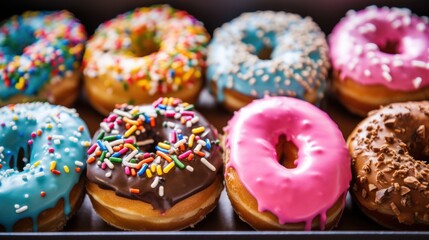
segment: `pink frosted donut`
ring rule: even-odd
[[[350,160],[344,139],[337,125],[323,112],[313,105],[298,99],[286,97],[270,97],[255,101],[238,111],[230,121],[225,129],[226,136],[225,161],[225,180],[228,194],[235,211],[254,228],[260,230],[271,230],[280,229],[291,230],[330,229],[334,227],[340,218],[344,205],[344,201],[351,178]]]
[[[405,9],[370,6],[363,10],[357,12],[351,11],[334,28],[329,38],[330,54],[334,70],[333,90],[345,106],[351,111],[362,115],[375,108],[393,102],[428,99],[429,93],[429,26],[427,17],[419,17],[411,13],[409,9]]]

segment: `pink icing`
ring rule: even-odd
[[[409,9],[387,8],[388,7],[379,8],[372,6],[357,12],[351,11],[336,25],[331,34],[329,39],[330,47],[330,55],[334,68],[340,70],[342,79],[348,77],[359,83],[364,85],[379,84],[394,90],[411,91],[429,85],[429,31],[428,18],[424,17],[420,18],[412,14]],[[388,42],[396,46],[396,51],[388,53],[382,51]]]
[[[246,189],[257,199],[259,212],[267,211],[271,212],[277,216],[280,224],[290,223],[305,222],[306,230],[310,230],[312,221],[315,217],[320,216],[321,223],[320,228],[324,230],[326,219],[326,212],[342,195],[345,197],[351,178],[350,160],[344,139],[337,125],[329,118],[327,114],[311,104],[298,99],[285,97],[268,97],[253,102],[234,114],[225,130],[228,132],[227,145],[230,149],[230,161],[225,166],[234,168]],[[299,150],[296,162],[297,167],[293,169],[286,168],[279,164],[275,147],[280,135],[285,135],[288,141],[292,141]]]

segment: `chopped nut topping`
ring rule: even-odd
[[[417,189],[420,184],[418,180],[415,177],[409,176],[404,179],[404,183],[409,187],[414,188],[412,189]]]
[[[369,184],[368,187],[369,191],[372,191],[377,189],[377,187],[373,184]]]
[[[411,191],[408,187],[404,186],[401,186],[401,196],[403,196]]]

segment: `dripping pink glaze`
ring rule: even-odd
[[[306,230],[310,230],[312,221],[316,216],[321,215],[321,229],[324,229],[326,220],[326,212],[339,198],[347,192],[351,178],[350,160],[344,139],[337,125],[330,119],[328,115],[309,103],[298,99],[285,97],[268,97],[253,102],[235,113],[234,117],[229,121],[225,130],[228,134],[227,145],[230,150],[230,159],[226,166],[234,168],[245,187],[257,199],[259,212],[270,211],[278,217],[280,224],[289,223],[305,222]],[[298,148],[297,168],[288,169],[279,164],[275,147],[280,135],[285,135],[288,141],[292,141]]]
[[[343,79],[347,77],[363,85],[380,84],[394,90],[410,91],[429,85],[429,27],[427,18],[421,18],[412,14],[408,9],[388,8],[379,8],[372,6],[357,12],[352,11],[335,26],[329,38],[330,48],[330,55],[334,68],[340,71],[340,77]],[[391,54],[380,51],[380,46],[384,46],[387,41],[394,41],[398,43],[397,48],[397,54]],[[387,80],[383,73],[388,67],[391,81]],[[370,75],[365,75],[365,70],[369,71]]]

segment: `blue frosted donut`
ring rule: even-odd
[[[80,73],[79,69],[86,36],[83,25],[68,11],[42,12],[28,12],[21,15],[12,17],[0,23],[0,105],[35,100],[47,100],[55,104],[68,105],[72,103],[78,92]]]
[[[78,116],[75,110],[46,103],[28,103],[24,104],[11,105],[0,108],[0,203],[1,207],[0,216],[0,230],[9,231],[51,231],[61,229],[70,215],[78,209],[84,195],[84,185],[81,179],[81,172],[84,172],[86,165],[86,151],[90,138],[86,125]],[[53,223],[45,220],[50,217],[57,220]],[[50,209],[50,213],[45,211]],[[28,219],[32,221],[22,221]]]
[[[266,95],[281,95],[299,98],[317,105],[323,96],[328,70],[330,66],[327,55],[328,49],[324,33],[320,29],[309,17],[302,18],[298,15],[283,12],[260,11],[251,13],[245,13],[216,30],[208,49],[208,62],[207,77],[211,91],[216,95],[217,101],[222,103],[228,108],[234,110],[241,107],[256,98],[260,98]],[[267,49],[273,49],[265,59],[260,54]]]

